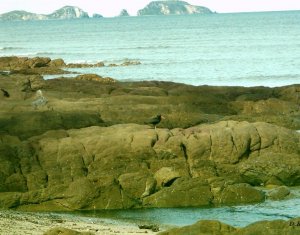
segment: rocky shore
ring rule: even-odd
[[[112,220],[107,220],[95,218],[90,218],[79,216],[72,216],[67,214],[47,213],[31,213],[9,210],[11,211],[0,211],[0,234],[7,235],[13,234],[48,235],[97,235],[105,235],[122,234],[126,235],[153,234],[158,234],[150,229],[141,229],[135,224],[131,224],[123,222],[121,223],[117,223]]]
[[[43,74],[63,74],[67,66],[62,59],[3,57],[0,61],[0,151],[0,208],[30,211],[60,211],[168,207],[194,207],[227,205],[263,202],[266,198],[280,200],[290,195],[288,186],[300,186],[300,132],[300,84],[274,88],[260,87],[228,87],[192,86],[167,82],[119,82],[111,78],[104,78],[98,75],[79,75],[75,78],[62,78],[43,80]],[[144,124],[144,120],[159,113],[166,117],[156,129]],[[273,192],[262,191],[261,186],[272,188]]]

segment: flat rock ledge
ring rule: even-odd
[[[60,58],[56,59],[52,59],[48,57],[32,57],[34,58],[26,57],[9,56],[7,57],[0,57],[0,71],[9,71],[13,74],[17,73],[22,74],[66,74],[71,72],[62,69],[69,68],[91,68],[108,66],[111,67],[124,66],[139,65],[142,63],[134,60],[126,60],[119,64],[109,64],[105,65],[104,62],[100,62],[89,64],[91,63],[71,63],[67,64],[64,60]]]
[[[300,134],[292,130],[265,123],[254,123],[231,121],[223,121],[213,124],[204,124],[185,129],[153,129],[148,126],[135,124],[123,124],[106,127],[95,126],[80,129],[49,131],[39,136],[35,136],[22,141],[17,136],[1,135],[0,144],[0,208],[15,208],[27,210],[80,210],[166,207],[196,207],[233,204],[256,203],[264,201],[267,195],[255,186],[268,185],[300,185],[300,169],[299,144]]]

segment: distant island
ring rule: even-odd
[[[45,14],[38,14],[25,11],[13,11],[0,15],[0,20],[41,20],[62,19],[74,19],[85,18],[89,18],[89,17],[88,13],[77,7],[73,6],[66,6],[57,10],[52,13],[47,15]]]
[[[122,10],[119,15],[119,17],[130,16],[126,9],[122,9]]]
[[[177,15],[196,14],[206,14],[213,13],[211,10],[205,7],[201,6],[195,6],[188,3],[184,1],[170,0],[172,1],[153,1],[149,3],[146,7],[138,11],[137,15],[139,16],[148,15]]]
[[[188,3],[184,1],[174,0],[164,1],[151,1],[148,5],[141,9],[137,12],[137,16],[154,15],[175,15],[198,14],[207,14],[214,13],[209,9],[202,6],[195,6]],[[41,14],[33,13],[21,10],[12,11],[0,15],[0,20],[8,21],[17,20],[52,20],[69,19],[73,19],[90,18],[87,12],[84,11],[78,7],[74,6],[65,6],[49,14]],[[123,9],[118,16],[121,17],[126,16],[130,16],[126,9]],[[92,18],[104,18],[101,14],[94,13]]]

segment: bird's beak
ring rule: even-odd
[[[161,116],[161,119],[165,119],[165,117],[163,116]]]

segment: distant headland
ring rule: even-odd
[[[8,21],[17,20],[51,20],[70,19],[93,18],[103,18],[102,14],[96,13],[91,17],[84,11],[78,7],[74,6],[65,6],[49,14],[39,14],[25,11],[21,10],[17,10],[1,14],[0,16],[0,20]],[[183,1],[171,0],[173,1],[152,1],[146,6],[142,9],[137,12],[137,16],[152,15],[176,15],[199,14],[207,14],[214,13],[209,9],[202,6],[195,6]],[[129,15],[126,9],[123,9],[118,16],[129,16]]]

